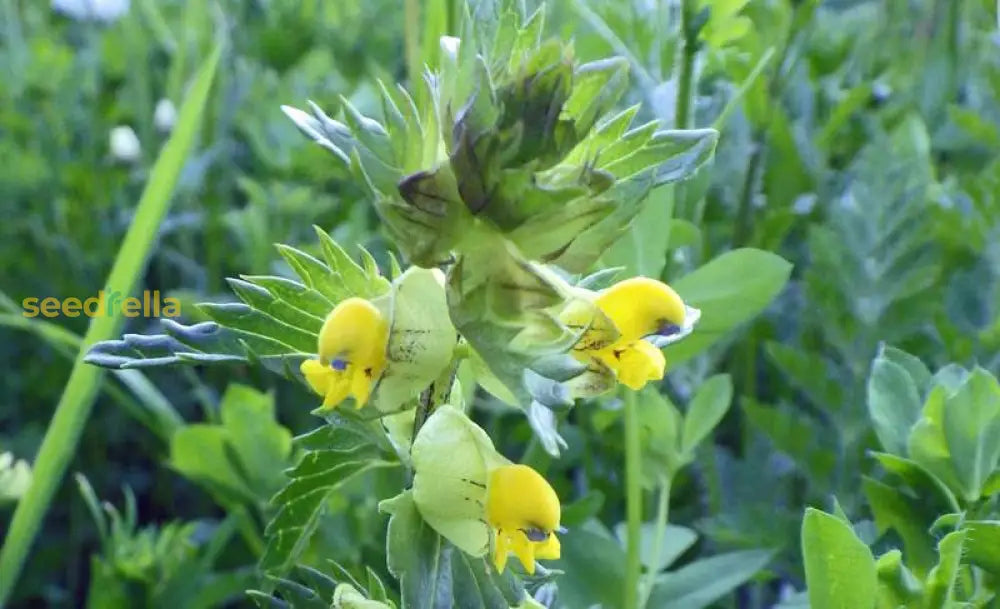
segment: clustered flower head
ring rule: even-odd
[[[327,317],[321,328],[318,339],[318,359],[307,359],[301,365],[301,371],[312,389],[324,398],[321,406],[325,409],[334,408],[349,396],[353,397],[359,408],[367,402],[373,386],[378,380],[385,368],[389,326],[385,316],[369,301],[356,297],[351,297],[338,304]]]
[[[428,124],[407,92],[382,90],[383,123],[367,117],[345,100],[338,121],[311,104],[310,111],[283,108],[299,128],[340,159],[369,190],[385,231],[416,274],[443,266],[447,275],[406,286],[396,280],[387,301],[349,298],[336,305],[319,332],[317,357],[302,362],[301,371],[328,410],[352,396],[358,408],[369,402],[384,416],[421,406],[428,418],[403,416],[383,424],[400,458],[413,468],[412,488],[401,495],[430,527],[462,551],[475,557],[490,555],[497,571],[505,571],[511,554],[533,575],[538,559],[559,559],[561,506],[557,494],[541,474],[499,455],[488,435],[467,416],[459,399],[423,399],[453,386],[463,357],[476,383],[502,400],[522,408],[545,449],[555,456],[565,443],[556,430],[558,410],[623,385],[634,391],[663,378],[667,361],[660,348],[689,334],[700,315],[669,286],[653,278],[632,277],[597,292],[570,284],[566,276],[587,273],[636,217],[648,193],[657,186],[686,178],[712,157],[718,135],[714,130],[664,130],[654,123],[630,129],[635,110],[610,113],[627,88],[627,61],[619,58],[578,65],[571,45],[540,39],[542,11],[522,23],[516,14],[501,22],[490,56],[479,56],[477,43],[444,38],[439,72],[427,79],[432,120]]]

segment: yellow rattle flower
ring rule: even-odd
[[[620,282],[596,294],[591,301],[603,315],[606,320],[595,320],[573,349],[573,354],[578,360],[588,363],[593,362],[614,372],[619,381],[634,390],[640,389],[648,382],[663,379],[666,361],[658,346],[648,339],[657,338],[659,343],[669,343],[688,335],[700,316],[700,311],[687,306],[674,290],[662,282],[644,277],[634,277]],[[581,310],[578,306],[565,321],[572,324],[575,317],[580,315]],[[611,322],[613,329],[608,327],[607,321]]]
[[[324,397],[322,408],[331,410],[350,395],[354,398],[359,408],[367,402],[373,386],[379,379],[385,367],[389,325],[381,311],[368,301],[357,297],[351,297],[339,303],[327,317],[321,328],[318,339],[318,359],[310,359],[302,362],[300,369],[313,391]]]
[[[555,533],[559,528],[561,508],[557,495],[544,478],[529,466],[514,464],[499,467],[491,472],[486,492],[486,513],[488,522],[495,532],[494,545],[494,562],[499,572],[503,572],[510,552],[518,558],[530,575],[535,572],[535,559],[559,559],[561,545]]]
[[[560,555],[560,544],[555,534],[560,528],[561,507],[557,495],[544,478],[529,466],[512,463],[497,452],[487,434],[456,407],[446,405],[438,408],[426,421],[413,444],[411,455],[414,470],[413,499],[423,519],[440,534],[461,550],[473,556],[484,556],[492,547],[492,559],[498,571],[504,571],[510,553],[516,556],[529,574],[535,573],[535,559],[557,559]]]

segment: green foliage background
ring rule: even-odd
[[[750,246],[777,253],[793,264],[790,283],[760,317],[722,336],[711,332],[744,320],[713,304],[741,292],[741,280],[766,271],[766,260],[751,260],[687,289],[701,297],[707,333],[689,340],[718,340],[705,354],[686,342],[667,352],[671,372],[660,393],[679,405],[711,402],[730,390],[733,404],[712,437],[684,456],[692,464],[673,480],[666,545],[642,558],[671,569],[659,576],[648,607],[773,607],[805,587],[800,531],[806,505],[833,511],[832,496],[857,528],[879,520],[861,479],[882,472],[866,451],[890,448],[892,432],[871,423],[872,363],[884,342],[904,349],[935,371],[952,362],[1000,374],[1000,23],[993,0],[683,0],[554,0],[548,5],[547,34],[571,40],[581,61],[621,55],[631,64],[627,103],[643,102],[640,119],[658,118],[680,128],[716,127],[721,133],[714,163],[688,182],[654,191],[636,223],[602,263],[670,281],[730,250]],[[221,40],[222,56],[193,151],[187,156],[139,287],[181,298],[185,323],[205,321],[193,302],[232,300],[225,278],[247,273],[292,275],[271,244],[292,243],[320,256],[312,224],[330,232],[339,243],[363,245],[388,270],[390,253],[371,206],[349,172],[317,146],[306,143],[278,106],[311,99],[324,108],[339,108],[341,95],[368,115],[378,108],[377,81],[413,83],[423,63],[438,63],[437,35],[455,34],[464,3],[449,1],[134,1],[127,15],[109,24],[69,20],[44,4],[1,0],[0,19],[0,368],[0,450],[32,463],[87,329],[86,318],[28,319],[20,314],[24,297],[88,297],[102,288],[167,134],[153,124],[154,109],[161,98],[180,106],[200,66]],[[297,456],[289,438],[316,428],[314,396],[252,366],[155,370],[105,376],[69,471],[86,477],[62,481],[10,603],[13,607],[138,606],[247,606],[243,591],[260,585],[252,569],[265,550],[266,505]],[[501,450],[545,472],[563,500],[567,528],[558,597],[567,609],[618,605],[626,506],[621,405],[614,401],[577,408],[561,430],[569,446],[558,461],[546,456],[523,417],[479,395],[475,415]],[[400,471],[374,469],[337,487],[303,557],[309,567],[362,581],[393,581],[385,567],[385,519],[375,505],[401,487]],[[639,395],[644,448],[665,460],[661,424],[673,405],[649,391]],[[124,123],[136,130],[142,153],[133,163],[115,160],[108,147],[109,130]],[[807,514],[808,535],[837,534],[849,552],[868,552],[842,536],[836,518]],[[654,511],[658,460],[645,463],[647,514]],[[5,537],[13,507],[0,488],[0,529]],[[154,320],[130,319],[124,333],[155,333]],[[735,574],[731,586],[712,580],[719,571]]]

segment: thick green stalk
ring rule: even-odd
[[[669,504],[672,482],[672,475],[668,474],[660,480],[660,484],[656,518],[654,526],[653,543],[651,550],[650,569],[640,594],[639,609],[644,609],[647,603],[655,582],[658,572],[657,566],[659,565],[669,514]]]
[[[637,399],[635,391],[626,391],[624,403],[625,427],[625,469],[627,528],[624,597],[623,609],[638,609],[639,587],[641,572],[641,557],[640,553],[642,516],[641,467],[641,446]]]
[[[83,363],[87,348],[98,341],[111,339],[119,334],[124,320],[120,311],[109,311],[109,315],[92,318],[68,380],[35,460],[33,483],[18,504],[0,552],[0,608],[9,599],[45,513],[73,455],[103,376],[103,370]],[[202,66],[181,111],[175,130],[156,161],[137,207],[135,216],[116,257],[104,289],[106,293],[132,294],[155,243],[158,229],[167,209],[185,161],[194,144],[221,52],[221,47],[217,46]]]

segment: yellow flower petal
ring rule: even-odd
[[[546,480],[532,468],[526,465],[514,464],[498,467],[492,471],[489,483],[486,509],[487,517],[491,524],[500,529],[515,530],[534,528],[546,531],[558,529],[561,512],[558,496]]]
[[[635,277],[618,283],[603,291],[598,296],[595,303],[614,323],[621,335],[619,343],[628,343],[657,332],[666,324],[683,325],[686,309],[681,297],[669,286],[659,281],[644,277]]]
[[[547,539],[543,542],[536,544],[535,549],[535,556],[539,559],[559,559],[561,555],[561,545],[555,533],[550,533]]]
[[[313,391],[320,395],[326,395],[333,372],[329,367],[323,365],[317,360],[310,359],[302,362],[300,366],[300,370]]]
[[[351,390],[351,385],[350,378],[342,374],[334,372],[333,376],[326,392],[322,406],[325,409],[332,409],[348,397]]]
[[[371,303],[363,299],[354,297],[346,299],[337,305],[326,318],[318,336],[318,350],[319,360],[308,360],[303,362],[300,369],[313,390],[324,397],[323,408],[332,409],[349,396],[353,396],[359,408],[366,403],[370,396],[373,384],[381,375],[385,366],[389,326],[382,313]]]
[[[645,340],[638,340],[619,352],[615,368],[618,374],[619,381],[634,390],[639,390],[648,382],[663,379],[666,362],[663,353],[655,346]]]
[[[509,551],[508,536],[503,532],[497,529],[495,536],[494,563],[498,572],[502,573],[505,569],[508,558]]]
[[[487,488],[486,507],[486,519],[496,531],[494,560],[498,570],[502,572],[509,553],[513,553],[521,562],[529,574],[534,574],[536,553],[541,550],[546,558],[558,555],[558,541],[553,542],[554,532],[559,526],[561,509],[557,495],[545,479],[534,470],[526,465],[505,465],[492,470]]]
[[[507,534],[511,550],[520,561],[529,575],[533,575],[535,571],[535,542],[530,541],[523,531],[517,530]]]

